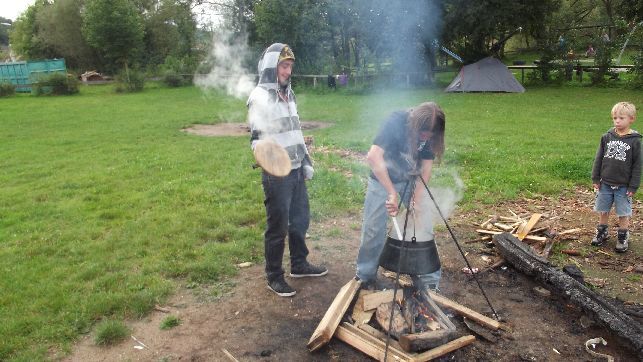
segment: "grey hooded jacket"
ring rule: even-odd
[[[256,142],[261,139],[271,139],[286,149],[291,159],[292,169],[296,169],[302,166],[312,166],[304,140],[300,125],[295,96],[289,83],[286,89],[287,102],[280,99],[277,93],[279,86],[277,78],[277,68],[279,56],[285,44],[275,42],[264,51],[258,64],[259,80],[257,85],[251,93],[247,102],[248,110],[248,120],[251,131],[251,142],[253,150]]]

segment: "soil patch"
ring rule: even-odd
[[[309,353],[306,348],[308,340],[342,285],[354,276],[355,260],[359,244],[361,215],[344,215],[312,225],[309,234],[310,258],[312,262],[326,264],[330,274],[321,278],[287,279],[298,292],[293,298],[281,298],[266,289],[262,264],[240,269],[238,275],[225,283],[180,290],[163,308],[169,313],[154,311],[143,320],[131,322],[132,335],[147,346],[141,349],[135,340],[129,339],[115,346],[104,348],[93,345],[93,335],[83,336],[66,361],[228,361],[224,349],[240,361],[370,361],[368,357],[342,342],[335,339],[315,353]],[[585,351],[584,342],[591,338],[604,337],[609,344],[596,350],[612,355],[619,361],[635,361],[636,357],[606,330],[596,325],[577,308],[556,295],[548,296],[536,287],[543,287],[509,266],[479,274],[481,283],[495,309],[512,330],[501,334],[497,344],[479,339],[471,345],[455,352],[441,360],[520,361],[564,361],[595,360]],[[592,236],[597,218],[591,210],[592,194],[579,188],[565,197],[524,199],[516,202],[479,206],[476,211],[456,212],[449,222],[473,266],[483,269],[491,263],[497,252],[481,243],[465,243],[476,238],[475,229],[491,214],[505,214],[508,210],[547,213],[558,220],[560,229],[583,228],[578,240],[567,241],[564,248],[575,247],[584,251]],[[596,287],[597,292],[610,296],[618,295],[628,305],[639,305],[643,292],[640,275],[628,266],[641,265],[640,213],[642,204],[636,202],[631,251],[623,255],[612,252],[613,240],[603,248],[588,248],[581,257],[562,256],[555,248],[551,260],[576,264],[590,277],[601,271],[607,281],[603,287]],[[440,288],[443,295],[490,317],[491,311],[471,275],[463,273],[464,261],[444,227],[437,227],[436,238],[442,259],[443,277]],[[169,330],[160,330],[161,321],[169,315],[179,316],[182,324]],[[469,333],[459,316],[449,315],[461,333]],[[391,282],[380,274],[381,283]],[[288,261],[285,257],[285,268],[288,273]]]
[[[191,134],[202,136],[216,137],[227,136],[242,136],[249,135],[250,131],[249,126],[245,123],[220,123],[212,125],[202,124],[196,124],[186,128],[181,131]],[[317,121],[302,121],[301,126],[302,130],[310,130],[331,127],[332,123]]]

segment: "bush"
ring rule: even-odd
[[[38,81],[32,84],[32,93],[37,96],[44,95],[71,95],[79,92],[78,81],[73,75],[71,75],[60,73],[53,73],[39,78]]]
[[[178,317],[173,315],[169,315],[161,322],[160,329],[165,330],[167,330],[177,326],[180,325],[181,321]]]
[[[1,82],[0,85],[0,97],[7,97],[11,96],[15,94],[15,89],[14,85],[9,82]]]
[[[186,75],[194,74],[197,67],[195,58],[187,56],[181,58],[177,58],[172,56],[167,56],[164,63],[161,67],[163,76],[162,80],[165,84],[171,87],[178,87],[191,84],[191,80]]]
[[[96,345],[104,345],[102,346],[112,345],[125,339],[130,332],[128,327],[124,323],[120,321],[110,320],[105,320],[98,324],[96,328],[96,333],[94,341]]]
[[[115,90],[117,93],[132,92],[138,92],[143,90],[145,85],[145,73],[139,70],[135,69],[128,70],[124,70],[116,76],[116,86]]]
[[[185,85],[188,83],[184,80],[183,76],[172,71],[166,71],[164,74],[162,81],[168,86],[171,87],[179,87]]]

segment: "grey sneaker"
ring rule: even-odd
[[[328,272],[327,268],[321,266],[317,266],[307,263],[292,268],[291,271],[290,276],[294,278],[309,277],[318,277],[326,275]]]
[[[627,251],[628,249],[629,235],[629,231],[627,230],[619,230],[618,233],[618,238],[614,249],[616,252],[623,253]]]
[[[273,291],[278,295],[282,297],[290,297],[295,295],[296,291],[289,286],[286,282],[282,275],[281,276],[272,281],[269,281],[267,286],[269,290]]]
[[[608,230],[608,226],[603,224],[598,224],[597,229],[595,237],[592,239],[591,244],[593,246],[601,246],[609,239]]]

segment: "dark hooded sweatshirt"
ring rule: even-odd
[[[287,150],[291,160],[293,170],[305,165],[312,165],[304,140],[300,125],[295,96],[290,84],[283,90],[287,98],[287,102],[280,100],[278,93],[279,87],[277,75],[277,70],[279,55],[286,44],[276,43],[270,46],[264,51],[258,64],[259,80],[257,85],[251,93],[247,102],[248,110],[248,122],[250,123],[252,148],[254,148],[256,141],[263,139],[271,139]]]
[[[628,192],[635,193],[639,187],[641,175],[641,134],[633,130],[630,134],[623,136],[619,136],[613,128],[601,137],[601,141],[595,157],[592,173],[592,180],[594,184],[603,183],[613,186],[626,186]]]

